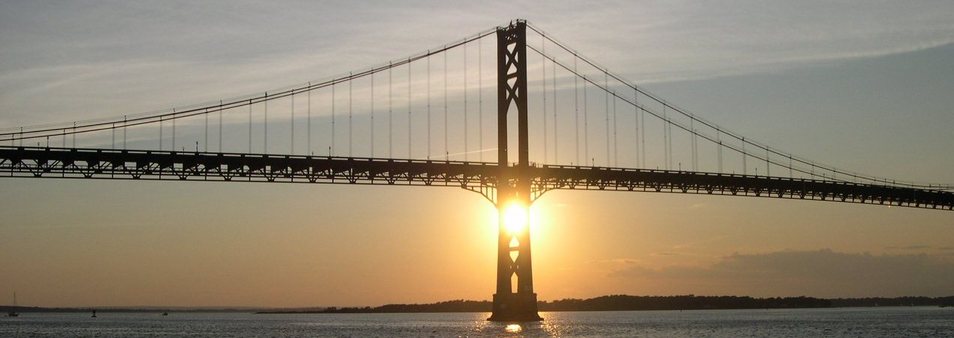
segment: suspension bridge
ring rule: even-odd
[[[112,118],[0,129],[0,177],[47,178],[344,184],[458,187],[479,193],[496,205],[500,214],[496,289],[491,320],[510,321],[539,320],[533,288],[529,228],[519,232],[505,226],[507,209],[515,205],[527,207],[546,192],[556,189],[655,192],[772,198],[954,210],[954,185],[900,181],[846,170],[791,154],[740,135],[675,105],[616,74],[525,21],[518,20],[433,49],[354,72],[263,93],[149,113],[129,114]]]

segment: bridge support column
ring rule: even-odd
[[[511,193],[504,195],[510,198],[503,198],[498,194],[499,201],[497,206],[499,215],[498,258],[497,281],[496,292],[493,296],[493,311],[489,321],[538,321],[543,319],[538,315],[537,304],[537,296],[533,289],[533,283],[529,218],[527,208],[529,204],[529,195]],[[518,222],[522,223],[515,226],[512,222]],[[516,207],[519,211],[509,210]],[[523,219],[513,219],[518,216]]]
[[[497,205],[500,223],[499,232],[497,279],[496,292],[493,297],[493,311],[489,321],[537,321],[543,319],[538,315],[536,295],[533,290],[530,244],[529,207],[531,203],[530,179],[527,174],[529,166],[526,53],[526,23],[522,20],[497,29],[498,101],[498,160]],[[517,113],[518,141],[518,161],[516,166],[510,167],[509,154],[508,113],[512,110]],[[515,226],[509,222],[523,223]]]

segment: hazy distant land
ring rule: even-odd
[[[917,306],[931,306],[954,307],[954,296],[941,297],[851,298],[780,297],[766,298],[756,298],[745,296],[700,296],[690,295],[668,296],[646,296],[610,295],[586,299],[567,299],[551,301],[539,301],[538,306],[540,311],[629,311],[654,310],[753,309],[829,308],[840,307]],[[490,312],[493,304],[489,301],[453,300],[426,304],[390,304],[374,307],[318,307],[294,308],[228,307],[60,307],[0,306],[0,313],[15,311],[20,313],[43,312],[89,312],[94,309],[100,313],[117,312],[251,312],[264,314],[311,313],[413,313],[438,312]]]
[[[954,306],[954,296],[940,297],[856,298],[840,298],[830,299],[807,297],[756,298],[744,296],[699,296],[691,295],[669,296],[645,296],[612,295],[586,299],[568,299],[538,302],[539,311],[628,311],[651,310],[692,310],[715,309],[769,309],[794,308],[868,307],[889,306]],[[259,313],[409,313],[432,312],[489,312],[492,308],[492,302],[486,301],[455,300],[426,304],[391,304],[374,307],[331,307],[320,309],[290,309],[259,311]]]

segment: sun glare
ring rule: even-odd
[[[504,211],[504,225],[509,234],[518,234],[525,231],[529,219],[528,214],[527,207],[519,203],[516,202],[508,204]]]

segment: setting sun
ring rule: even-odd
[[[400,1],[206,1],[179,4],[0,0],[0,190],[6,195],[0,209],[0,336],[160,335],[221,336],[622,336],[799,336],[820,331],[829,336],[954,336],[954,136],[954,0],[786,2],[749,0],[733,6],[707,1],[523,1],[517,6],[487,6],[476,1],[433,1],[426,6]]]
[[[509,234],[517,234],[524,231],[528,222],[528,214],[527,207],[517,202],[512,202],[506,206],[503,217],[504,225]]]

